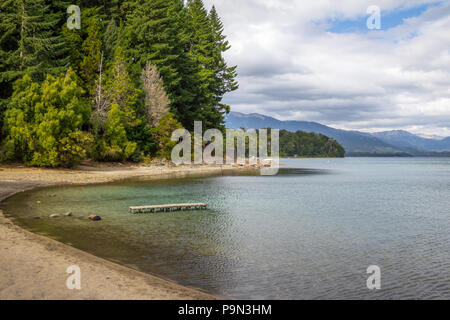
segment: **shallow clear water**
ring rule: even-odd
[[[218,295],[253,299],[362,299],[450,298],[450,159],[414,158],[349,158],[345,159],[286,159],[280,175],[274,177],[234,176],[160,181],[134,181],[92,186],[47,188],[18,194],[8,200],[3,209],[25,227],[105,258],[148,272],[164,276],[185,285],[201,288]],[[181,202],[206,202],[210,210],[134,215],[127,213],[128,206],[174,203]],[[366,286],[368,265],[378,265],[381,269],[381,290],[371,292]],[[49,220],[47,215],[72,211],[75,216]],[[91,222],[87,218],[92,212],[104,218],[101,222]]]

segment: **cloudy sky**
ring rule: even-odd
[[[432,0],[264,0],[204,0],[207,6],[215,5],[225,25],[225,31],[232,46],[227,55],[228,63],[238,65],[240,89],[226,96],[226,102],[231,105],[233,111],[248,113],[258,112],[281,119],[315,121],[338,128],[371,131],[402,129],[417,133],[450,136],[450,0],[438,1]],[[366,11],[372,4],[381,8],[381,30],[369,30],[366,22],[370,15]]]

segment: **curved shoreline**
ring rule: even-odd
[[[174,282],[148,273],[144,273],[98,257],[52,239],[28,231],[16,225],[0,211],[0,299],[123,299],[144,300],[148,299],[163,300],[209,300],[218,298],[198,289],[185,287]],[[151,166],[121,166],[95,168],[89,167],[82,167],[78,170],[36,169],[32,168],[0,167],[0,203],[17,193],[37,188],[62,185],[77,185],[98,184],[131,179],[139,179],[158,180],[197,176],[215,176],[230,172],[238,172],[255,169],[225,165],[221,166],[185,166],[172,168]],[[65,269],[72,265],[78,265],[81,270],[81,290],[68,290],[65,282],[69,276]]]

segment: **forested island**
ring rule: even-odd
[[[283,157],[345,157],[345,149],[335,140],[321,134],[311,133],[303,132],[305,131],[290,132],[286,130],[280,130],[280,155]]]
[[[236,66],[228,66],[223,54],[231,47],[223,33],[224,27],[214,6],[208,11],[201,0],[126,0],[82,0],[74,1],[54,0],[3,0],[0,6],[0,162],[22,162],[29,166],[50,167],[72,167],[87,158],[109,162],[128,161],[141,162],[156,158],[168,158],[175,143],[169,139],[174,129],[183,128],[192,131],[195,121],[202,121],[204,128],[217,128],[224,131],[224,116],[231,108],[222,102],[224,95],[238,88]],[[290,134],[282,131],[281,148],[283,155],[314,156],[341,156],[342,148],[326,137],[300,133]]]

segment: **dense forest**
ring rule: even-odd
[[[344,157],[345,151],[343,147],[336,141],[321,134],[302,132],[304,131],[290,132],[285,130],[281,130],[279,139],[280,147],[280,155],[286,157]]]
[[[202,121],[204,128],[218,128],[224,132],[224,116],[230,111],[230,107],[222,103],[224,95],[238,88],[236,66],[228,66],[223,55],[230,47],[223,33],[224,27],[214,6],[209,12],[200,0],[72,0],[1,0],[0,8],[0,162],[22,162],[30,166],[53,167],[71,167],[88,158],[98,161],[145,161],[155,158],[169,158],[175,143],[169,139],[174,129],[185,128],[192,131],[195,121]],[[294,134],[282,131],[280,136],[281,154],[288,156],[344,156],[342,147],[326,137],[298,132]]]
[[[238,88],[236,80],[236,67],[227,65],[222,54],[230,48],[223,33],[223,26],[215,7],[208,11],[201,0],[127,0],[2,0],[0,4],[0,161],[21,161],[28,165],[49,167],[72,166],[88,157],[100,161],[140,161],[152,157],[167,157],[173,145],[169,138],[173,130],[182,127],[192,131],[195,120],[202,121],[205,128],[224,128],[224,116],[230,108],[221,102],[224,95]],[[71,5],[80,7],[80,19],[77,19],[77,12]]]

